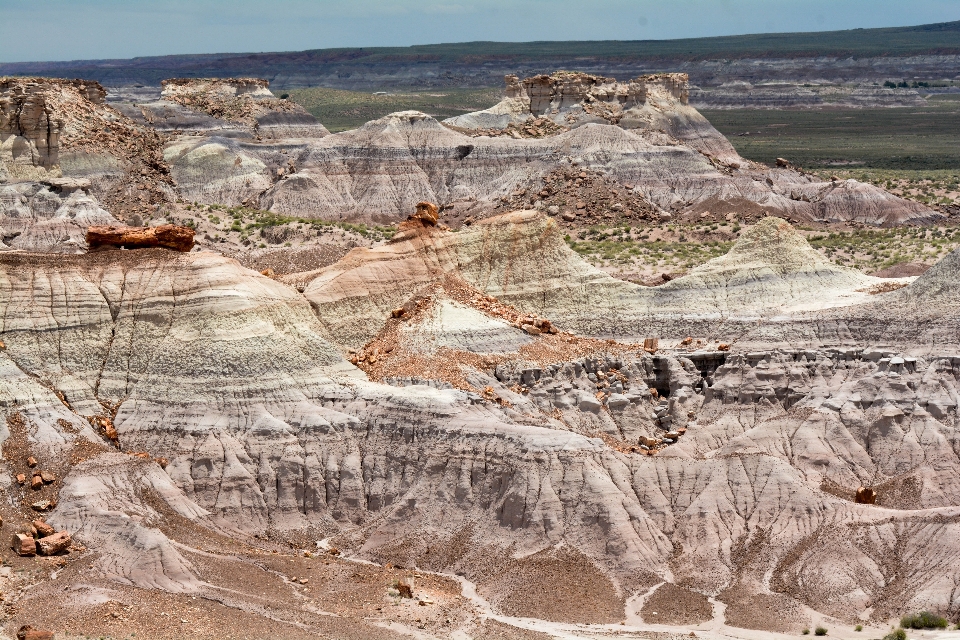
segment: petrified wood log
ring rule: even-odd
[[[126,227],[104,226],[88,227],[86,238],[90,250],[99,250],[109,248],[125,248],[130,249],[160,247],[188,253],[194,247],[194,230],[188,227],[168,225],[153,227]]]

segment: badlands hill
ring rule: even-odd
[[[443,123],[417,112],[399,113],[332,136],[257,81],[175,80],[160,93],[109,102],[95,82],[9,79],[0,84],[0,207],[0,437],[3,459],[0,533],[10,544],[0,576],[3,633],[11,637],[26,624],[67,637],[499,638],[598,637],[648,638],[651,632],[742,638],[799,632],[820,623],[839,637],[858,623],[881,635],[898,615],[925,609],[957,620],[960,495],[957,420],[956,253],[917,279],[878,279],[833,263],[811,248],[789,222],[899,224],[936,220],[935,212],[856,181],[820,182],[796,169],[748,164],[686,101],[686,76],[660,75],[623,83],[582,73],[507,79],[511,92],[497,108]],[[736,213],[745,227],[730,251],[656,288],[620,281],[584,262],[565,242],[567,230],[600,221],[650,227],[700,220],[707,211]],[[340,238],[339,253],[317,265],[284,271],[250,270],[253,238],[283,238],[287,232]],[[191,216],[196,246],[130,248],[159,231],[88,227],[157,225],[172,216]],[[230,241],[210,234],[222,215],[239,229]],[[383,241],[353,221],[382,221]],[[332,228],[370,241],[351,249]],[[262,234],[254,237],[243,213],[253,210]]]
[[[735,214],[749,220],[773,214],[796,222],[854,222],[886,226],[939,220],[941,214],[854,180],[825,182],[786,166],[771,169],[739,158],[726,140],[687,103],[688,79],[682,74],[641,77],[628,83],[582,74],[558,74],[525,79],[508,78],[508,97],[493,112],[470,114],[444,124],[416,111],[393,114],[352,131],[331,135],[297,106],[274,97],[262,80],[170,80],[160,95],[107,103],[104,90],[95,83],[8,78],[0,87],[4,115],[0,127],[0,171],[5,237],[15,240],[18,220],[61,221],[70,214],[45,194],[66,195],[51,179],[70,178],[68,190],[83,192],[117,219],[143,223],[190,203],[268,210],[282,217],[388,224],[398,222],[421,200],[438,202],[452,226],[510,208],[539,207],[571,224],[656,222]],[[25,237],[13,243],[24,249],[75,251],[67,240],[83,232],[79,223],[72,232],[31,245]],[[526,123],[550,121],[550,134],[531,138]],[[576,192],[583,179],[602,182],[602,194]]]
[[[701,315],[723,309],[731,318],[750,317],[759,308],[798,319],[794,309],[837,300],[834,312],[856,315],[857,291],[875,280],[824,262],[780,219],[752,227],[733,251],[663,288],[647,289],[612,280],[581,262],[557,239],[556,222],[532,212],[516,212],[452,233],[413,219],[389,245],[354,252],[334,267],[278,282],[210,252],[177,253],[159,249],[103,251],[72,256],[1,253],[0,406],[6,425],[3,449],[10,479],[1,508],[6,533],[27,531],[41,513],[52,528],[74,536],[70,554],[37,559],[12,555],[4,589],[16,599],[7,629],[31,624],[77,635],[101,628],[105,615],[115,631],[165,638],[165,612],[196,635],[242,636],[267,621],[283,636],[389,637],[426,629],[435,637],[522,637],[525,629],[561,635],[603,623],[627,638],[651,629],[741,634],[747,629],[795,633],[815,622],[841,627],[861,622],[883,630],[892,616],[924,608],[954,616],[959,462],[954,450],[957,384],[949,355],[877,359],[865,351],[818,348],[725,351],[698,331]],[[592,321],[618,326],[628,314],[649,335],[669,311],[680,341],[661,333],[659,348],[592,338],[577,295],[591,301]],[[901,291],[877,295],[892,301],[937,293],[931,279],[956,280],[948,265]],[[36,468],[52,478],[35,489],[14,479]],[[875,489],[876,505],[853,502],[860,485]],[[57,580],[19,569],[60,565]],[[408,579],[415,599],[401,597]]]
[[[553,220],[530,210],[493,217],[454,233],[437,227],[416,227],[400,232],[388,244],[372,249],[355,249],[336,264],[317,271],[287,275],[282,279],[298,287],[327,325],[327,335],[335,342],[357,348],[379,332],[384,318],[423,290],[452,276],[520,310],[550,319],[557,327],[583,335],[637,340],[656,335],[679,341],[691,333],[733,339],[758,321],[800,310],[844,306],[870,299],[867,289],[887,281],[833,264],[816,251],[786,222],[767,217],[741,236],[730,252],[662,286],[651,288],[620,281],[586,263],[565,244],[561,227]]]

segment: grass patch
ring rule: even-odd
[[[208,220],[217,225],[221,225],[221,219],[215,212],[223,214],[222,231],[238,233],[245,237],[258,230],[271,227],[295,224],[310,228],[317,233],[322,233],[336,228],[357,234],[363,237],[376,241],[392,238],[397,231],[395,227],[371,225],[288,216],[269,211],[242,207],[229,207],[222,205],[191,204],[186,206],[186,210],[200,212],[208,214]]]
[[[773,165],[777,157],[783,157],[795,164],[810,169],[839,169],[861,167],[895,170],[960,170],[960,100],[930,99],[925,107],[828,110],[765,110],[755,109],[707,110],[701,111],[718,130],[726,136],[740,154],[747,158]]]
[[[905,629],[946,629],[948,624],[947,620],[941,617],[926,611],[921,611],[920,613],[904,616],[901,620],[901,627]]]
[[[491,107],[502,98],[503,88],[467,89],[448,89],[424,91],[370,92],[350,91],[318,87],[289,90],[289,98],[304,107],[332,132],[354,129],[367,122],[398,111],[415,110],[424,112],[438,119],[442,119]]]

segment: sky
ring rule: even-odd
[[[291,51],[334,47],[395,46],[467,41],[604,40],[665,39],[753,33],[901,26],[960,20],[960,0],[250,0],[0,0],[0,62],[120,58],[188,53]]]

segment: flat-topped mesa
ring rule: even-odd
[[[245,95],[252,97],[275,98],[274,94],[269,89],[269,81],[261,78],[174,78],[161,81],[163,98],[170,98],[184,93],[189,94],[197,93],[216,94],[226,97],[235,97]]]
[[[515,76],[507,76],[505,80],[508,88],[508,96],[511,91],[519,98],[529,100],[529,112],[535,115],[545,115],[554,114],[582,103],[587,104],[598,102],[618,105],[621,109],[643,104],[646,95],[645,86],[634,82],[618,83],[615,79],[578,72],[561,71],[550,75],[538,75],[518,81]]]
[[[276,97],[270,90],[268,80],[257,78],[175,78],[162,81],[161,102],[147,108],[156,108],[160,105],[172,103],[191,111],[205,114],[219,120],[242,125],[255,137],[277,139],[282,138],[323,137],[329,133],[313,116],[297,103]]]
[[[607,78],[577,71],[558,71],[548,75],[544,74],[522,79],[514,75],[505,76],[505,97],[500,103],[489,109],[448,119],[447,124],[466,129],[501,128],[533,118],[547,118],[560,125],[574,127],[593,122],[603,124],[619,124],[625,113],[643,109],[649,96],[657,97],[658,102],[675,102],[676,106],[688,108],[690,78],[684,73],[662,73],[647,75],[625,82],[617,82],[616,78]]]

